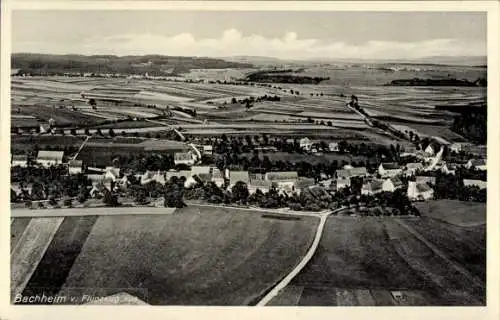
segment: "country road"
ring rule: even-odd
[[[300,272],[307,264],[311,260],[315,253],[320,242],[323,232],[326,221],[328,216],[333,213],[343,209],[337,209],[333,211],[315,215],[320,218],[320,223],[319,223],[313,243],[304,257],[294,269],[282,280],[267,294],[257,304],[257,306],[263,306],[267,305],[270,301],[278,295],[280,291],[284,289]]]

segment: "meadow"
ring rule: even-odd
[[[123,291],[129,292],[152,305],[252,305],[259,297],[292,269],[301,259],[312,241],[318,219],[310,217],[302,217],[298,220],[268,219],[263,217],[261,212],[244,211],[227,208],[192,207],[177,209],[174,214],[163,215],[89,216],[59,218],[42,218],[49,220],[60,219],[60,225],[55,233],[44,239],[40,245],[47,247],[43,255],[39,255],[30,263],[36,267],[23,290],[25,294],[57,293],[73,295],[77,292],[84,294],[108,295]],[[15,234],[21,234],[16,247],[29,251],[22,235],[29,227],[24,228],[26,218],[14,218],[13,226]],[[50,261],[58,261],[57,273],[51,266]],[[34,223],[41,218],[32,218],[29,223]]]
[[[290,284],[290,288],[282,292],[271,304],[282,305],[332,306],[351,305],[379,305],[383,306],[398,305],[485,305],[485,281],[475,279],[482,276],[481,271],[485,266],[484,255],[473,261],[468,260],[473,256],[473,245],[463,245],[463,241],[457,240],[456,234],[447,233],[441,234],[442,225],[435,221],[416,227],[424,223],[418,218],[405,219],[379,218],[374,217],[362,218],[338,216],[330,216],[328,220],[319,246],[312,260]],[[424,237],[440,248],[448,258],[466,268],[471,276],[460,273],[428,245],[408,232],[401,222],[414,228]],[[405,297],[404,301],[396,300],[390,292],[401,291]],[[452,255],[453,244],[460,248],[456,254]],[[441,241],[446,241],[445,248],[441,245]],[[438,238],[430,238],[434,234]]]

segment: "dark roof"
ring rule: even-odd
[[[426,192],[432,190],[432,188],[426,183],[417,183],[416,186],[416,188],[419,193]]]
[[[78,168],[82,167],[83,163],[83,161],[81,160],[70,160],[68,163],[69,166],[72,167],[78,167]]]
[[[401,166],[397,163],[392,162],[390,163],[382,163],[382,167],[387,170],[390,170],[401,169]]]

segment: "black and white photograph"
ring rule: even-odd
[[[282,10],[122,9],[14,9],[10,11],[10,98],[10,155],[10,243],[10,305],[37,305],[264,306],[384,307],[407,306],[487,306],[487,226],[488,156],[488,20],[486,11],[404,11],[288,10],[284,5]]]

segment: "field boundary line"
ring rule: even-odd
[[[394,221],[423,243],[430,249],[439,257],[450,265],[458,272],[471,281],[476,287],[482,288],[486,285],[481,280],[474,276],[467,270],[458,264],[449,259],[445,253],[444,253],[431,243],[423,236],[417,231],[403,221],[399,219],[395,219]]]

